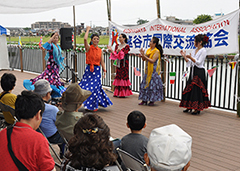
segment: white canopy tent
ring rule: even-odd
[[[4,1],[0,2],[0,14],[18,14],[35,13],[52,10],[58,8],[66,7],[71,6],[84,4],[96,1],[98,0],[40,0],[42,1],[36,0],[6,0],[8,1]]]
[[[9,30],[5,28],[0,25],[0,62],[1,60],[0,65],[0,70],[5,69],[9,69],[9,63],[7,44],[6,35],[10,35],[10,31]]]

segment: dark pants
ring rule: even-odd
[[[58,145],[60,149],[60,155],[63,155],[64,153],[65,143],[61,136],[60,135],[58,131],[55,133],[55,134],[47,138],[50,143],[54,144],[58,144]],[[40,133],[41,133],[41,132],[38,128],[36,131]]]
[[[63,139],[59,133],[58,130],[55,134],[50,137],[47,138],[50,143],[54,144],[58,144],[58,145],[60,149],[60,155],[62,153],[63,156],[64,152],[65,143]]]

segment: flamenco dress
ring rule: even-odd
[[[52,93],[51,94],[52,98],[56,98],[61,97],[62,93],[67,89],[64,87],[64,83],[60,81],[59,71],[60,73],[63,69],[64,70],[65,65],[63,61],[64,59],[61,54],[61,49],[59,45],[56,46],[55,44],[46,42],[43,46],[48,51],[45,57],[45,60],[47,60],[47,65],[45,71],[43,71],[40,75],[33,79],[23,81],[23,86],[28,90],[34,90],[34,84],[37,80],[41,79],[45,79],[49,82],[52,89]]]
[[[194,64],[190,59],[187,63],[188,64],[186,65],[191,67],[189,79],[188,80],[185,88],[182,93],[182,98],[179,107],[184,107],[188,109],[193,109],[199,111],[201,111],[206,108],[211,107],[211,104],[209,100],[209,97],[207,89],[207,85],[206,74],[204,66],[204,61],[206,57],[206,49],[202,47],[195,55],[195,50],[191,53],[193,58],[195,58],[198,64]]]
[[[161,58],[159,50],[156,48],[152,50],[149,48],[146,53],[147,56],[152,59],[154,54],[157,52],[158,54],[159,52],[159,58],[153,63],[147,62],[143,79],[140,85],[140,90],[138,99],[144,101],[144,102],[151,101],[149,102],[161,101],[163,98],[163,83],[159,75],[160,73],[160,66]]]
[[[83,76],[79,85],[81,88],[92,92],[92,93],[83,103],[85,109],[92,110],[96,110],[101,106],[106,108],[107,107],[112,105],[113,104],[107,95],[102,88],[101,79],[101,74],[100,63],[102,54],[102,50],[98,47],[93,47],[95,46],[91,45],[89,50],[86,54],[86,62],[87,66],[86,66],[84,75]]]
[[[117,60],[116,72],[116,76],[114,80],[113,85],[115,86],[114,90],[114,94],[113,96],[119,97],[123,97],[133,95],[131,88],[130,89],[131,83],[129,79],[129,56],[128,52],[130,51],[129,45],[127,45],[118,52],[116,52],[119,46],[120,45],[116,45],[114,53],[111,53],[110,58],[112,60]]]

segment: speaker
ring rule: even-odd
[[[73,47],[72,42],[73,28],[61,28],[60,31],[60,39],[61,37],[60,41],[60,45],[62,50],[72,49]]]

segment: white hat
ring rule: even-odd
[[[152,131],[150,135],[147,147],[147,153],[149,157],[151,167],[159,171],[161,170],[168,171],[182,170],[186,164],[190,161],[192,154],[191,149],[192,141],[192,137],[175,124],[171,124],[163,127],[157,128],[153,130]]]

